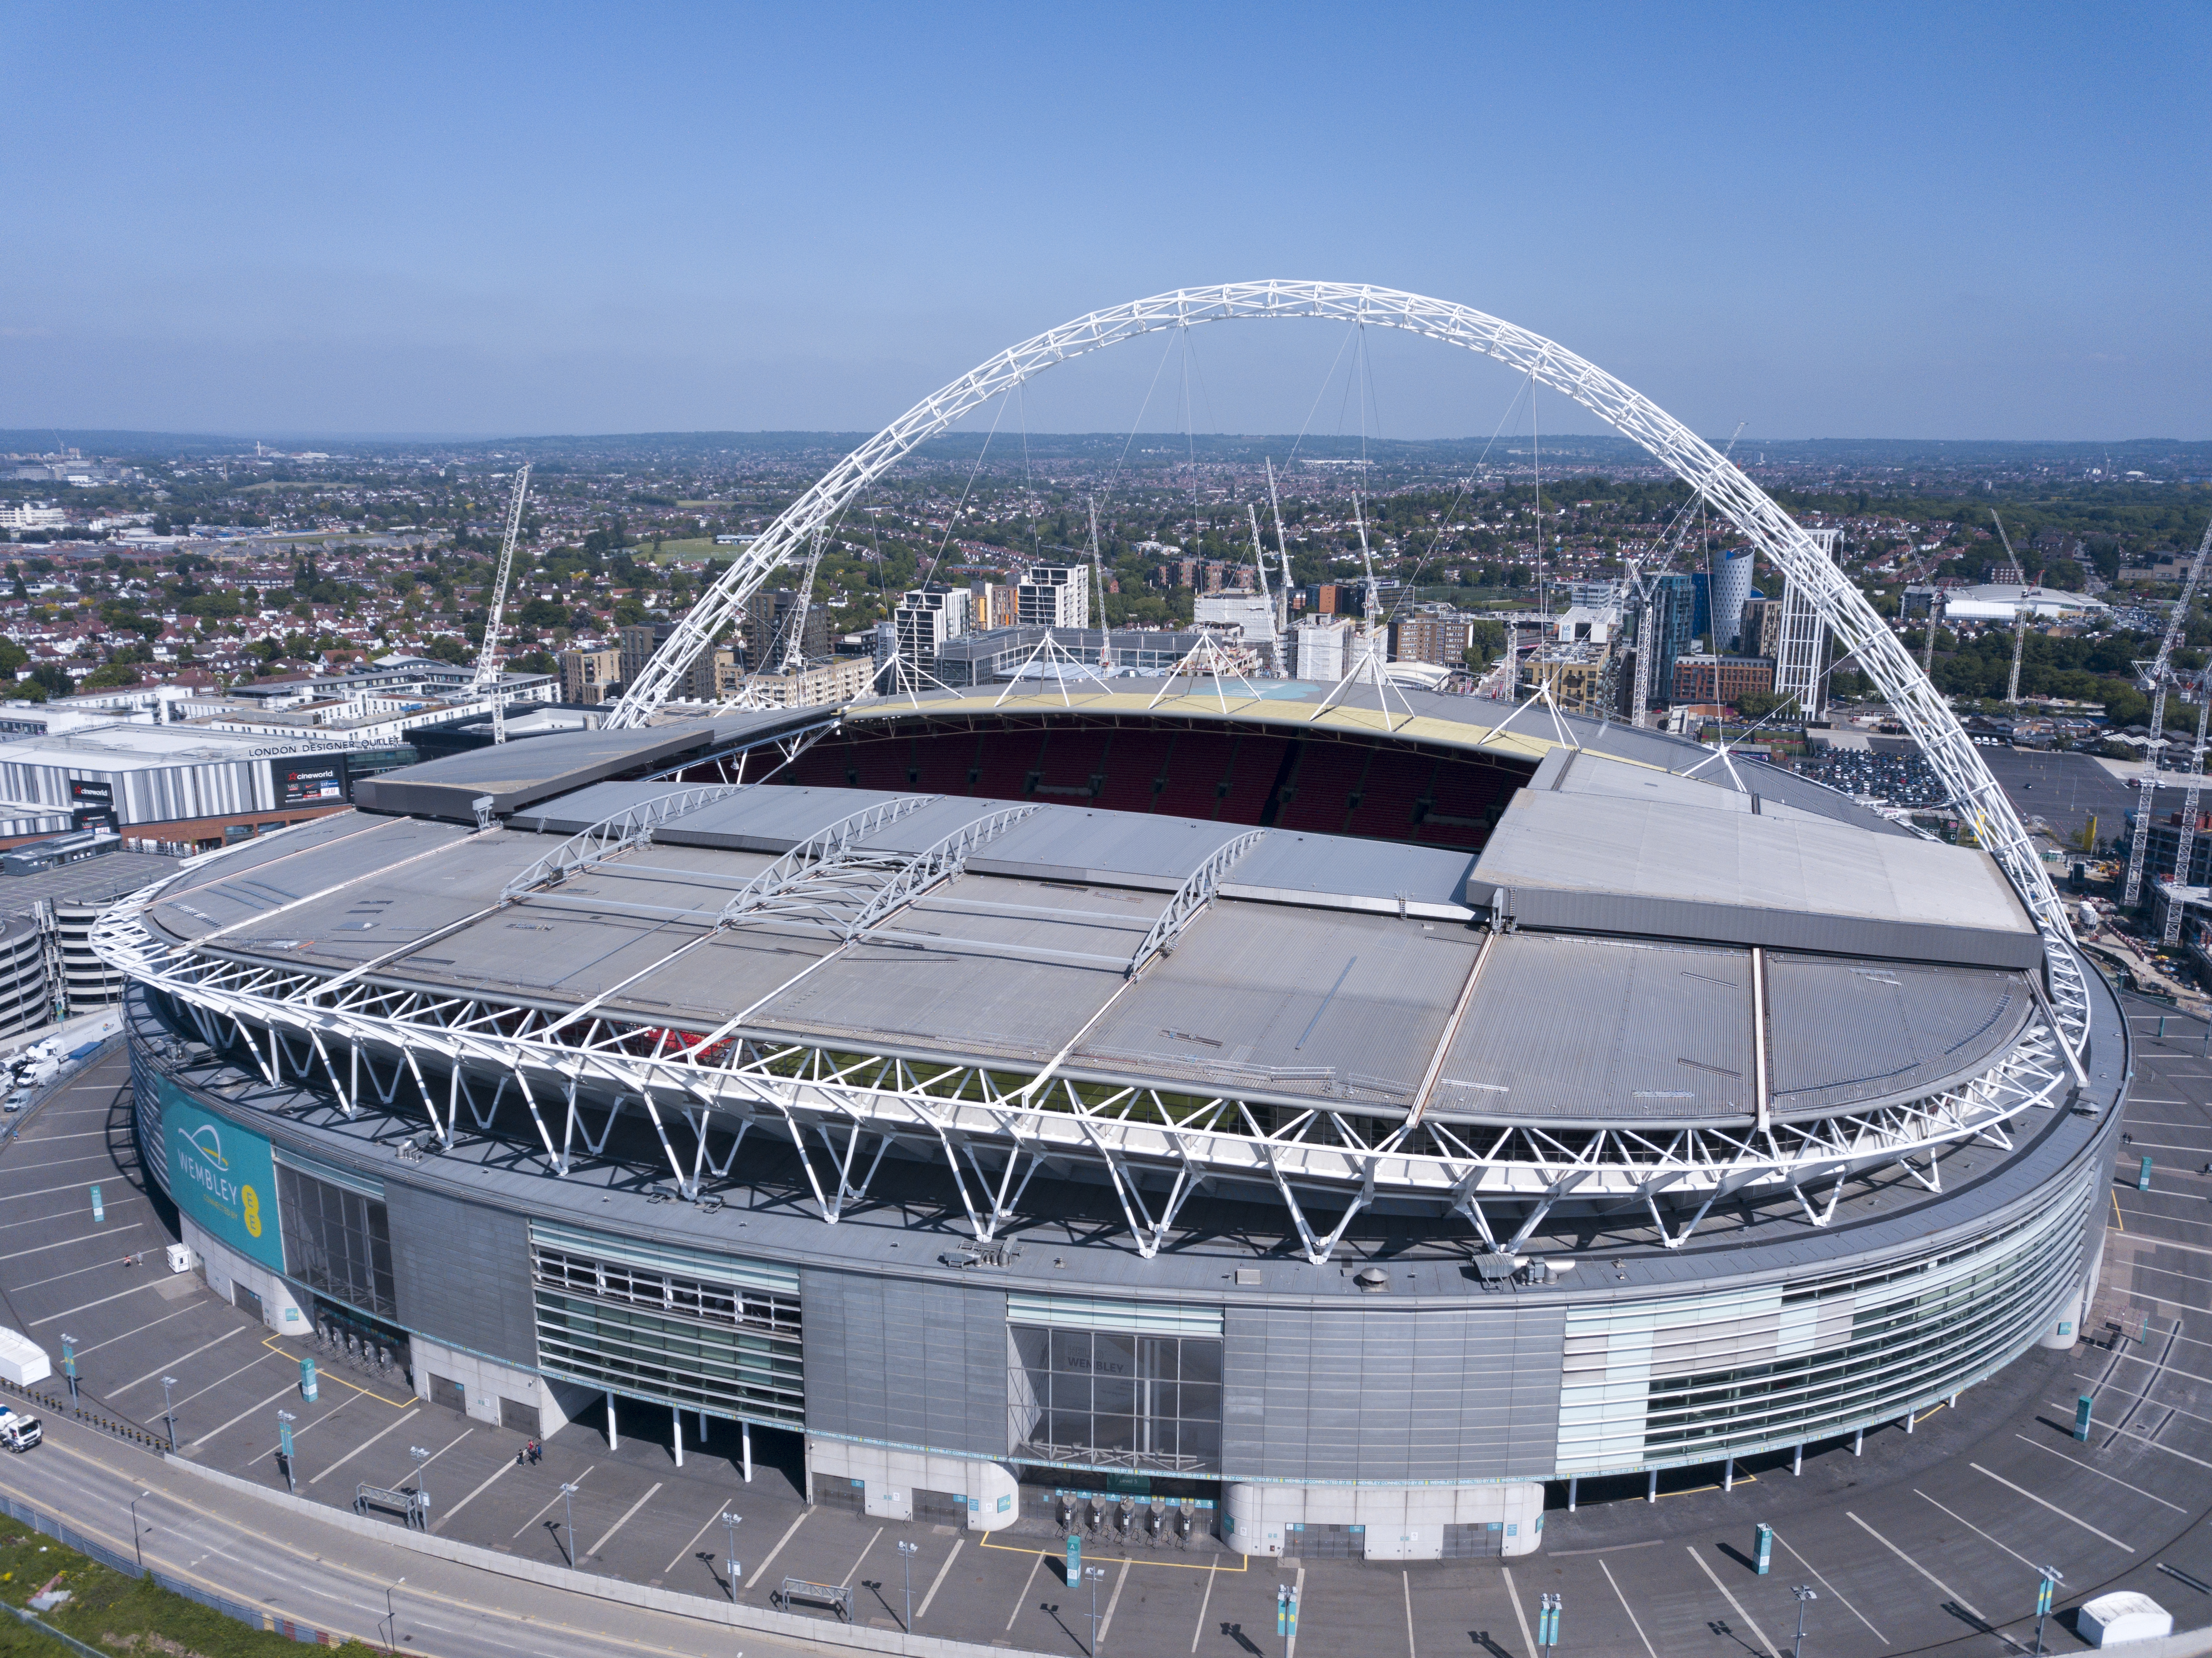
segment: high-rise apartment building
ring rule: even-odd
[[[969,631],[974,598],[967,588],[951,588],[933,585],[905,592],[893,615],[895,656],[917,684],[921,675],[933,672],[937,653],[945,643]]]
[[[1090,626],[1090,568],[1085,564],[1031,567],[1016,589],[1016,625],[1079,629]]]
[[[791,627],[799,605],[799,594],[793,589],[757,590],[747,599],[741,634],[746,669],[754,673],[778,671],[782,668]],[[807,605],[800,643],[803,658],[811,663],[823,660],[830,655],[828,608],[817,601]]]
[[[1795,695],[1807,721],[1818,720],[1825,715],[1828,686],[1826,627],[1808,593],[1794,580],[1785,584],[1778,645],[1776,653],[1775,691],[1784,697]],[[1806,531],[1825,557],[1834,562],[1839,556],[1840,531],[1834,528],[1813,528]]]
[[[614,647],[592,651],[570,650],[558,653],[562,699],[570,703],[596,704],[603,700],[606,687],[621,682],[621,652]]]

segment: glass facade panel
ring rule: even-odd
[[[391,1319],[397,1316],[387,1210],[385,1204],[278,1163],[276,1167],[284,1257],[289,1275],[315,1291],[363,1311]]]
[[[533,1243],[534,1291],[540,1363],[549,1375],[727,1418],[804,1425],[804,1389],[798,1297],[605,1260]]]
[[[1211,1337],[1141,1335],[1106,1330],[1047,1328],[1009,1324],[1011,1454],[1024,1461],[1189,1473],[1219,1471],[1221,1340]],[[1192,1375],[1215,1379],[1194,1383],[1177,1380]]]

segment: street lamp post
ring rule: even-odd
[[[410,1454],[416,1466],[416,1498],[424,1516],[424,1523],[427,1530],[429,1505],[425,1482],[422,1471],[432,1454],[426,1448],[410,1446]]]
[[[1547,1593],[1540,1596],[1538,1641],[1540,1648],[1547,1653],[1555,1650],[1559,1637],[1561,1612],[1563,1608],[1563,1595],[1556,1593]]]
[[[2063,1581],[2063,1574],[2051,1567],[2039,1567],[2039,1579],[2036,1608],[2037,1616],[2035,1651],[2039,1658],[2045,1653],[2044,1640],[2045,1625],[2052,1605],[2055,1586]]]
[[[292,1424],[297,1419],[294,1412],[281,1409],[277,1413],[280,1439],[279,1452],[280,1465],[290,1493],[296,1496],[296,1481],[295,1474]]]
[[[565,1483],[560,1487],[564,1504],[564,1549],[571,1569],[576,1569],[577,1559],[574,1546],[573,1513],[573,1496],[578,1488],[574,1483]]]
[[[726,1509],[720,1517],[726,1528],[726,1557],[729,1578],[729,1591],[732,1600],[735,1602],[741,1566],[734,1552],[734,1535],[737,1526],[742,1523],[742,1517],[732,1511]]]
[[[143,1576],[144,1570],[140,1525],[137,1513],[137,1503],[151,1496],[150,1491],[143,1490],[138,1495],[131,1499],[129,1506],[132,1520],[134,1553],[139,1569]]]
[[[1084,1567],[1082,1575],[1090,1582],[1091,1608],[1090,1617],[1091,1637],[1089,1647],[1090,1658],[1097,1658],[1099,1643],[1099,1615],[1097,1612],[1097,1585],[1105,1575],[1102,1567]]]
[[[901,1540],[896,1546],[902,1557],[905,1612],[902,1627],[907,1633],[911,1633],[912,1615],[911,1568],[913,1558],[918,1552],[918,1545]]]
[[[1278,1632],[1285,1658],[1288,1658],[1291,1643],[1295,1637],[1297,1600],[1295,1585],[1278,1584]]]
[[[1793,1586],[1792,1592],[1797,1600],[1799,1610],[1793,1658],[1802,1658],[1806,1605],[1818,1598],[1816,1591],[1808,1585]]]
[[[61,1335],[64,1374],[73,1410],[79,1406],[79,1379],[75,1351],[75,1345],[78,1339],[72,1335],[65,1333]]]
[[[388,1652],[396,1652],[396,1610],[393,1601],[393,1595],[397,1587],[407,1581],[404,1576],[387,1587],[387,1616],[386,1624]]]
[[[173,1376],[164,1376],[162,1379],[165,1405],[164,1414],[169,1441],[170,1450],[173,1453],[177,1448],[172,1391],[176,1381]]]

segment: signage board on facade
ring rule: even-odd
[[[319,760],[279,759],[271,762],[279,805],[288,808],[343,803],[346,797],[344,761],[341,756]]]
[[[281,1272],[283,1264],[272,1158],[269,1141],[240,1127],[198,1109],[166,1080],[162,1084],[162,1133],[168,1157],[170,1194],[183,1212],[222,1242],[258,1263]]]

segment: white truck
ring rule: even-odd
[[[0,1445],[15,1453],[25,1452],[40,1443],[42,1438],[42,1425],[40,1418],[0,1405]]]

